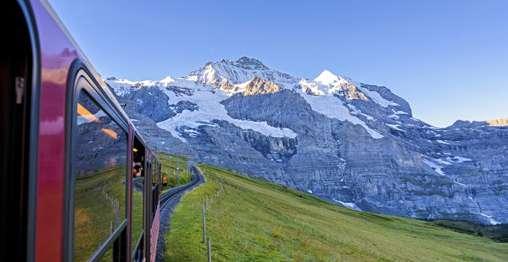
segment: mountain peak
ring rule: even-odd
[[[257,59],[244,56],[243,56],[233,63],[236,66],[241,67],[246,69],[257,70],[268,70],[269,68],[262,63],[262,62]]]
[[[222,83],[227,82],[233,85],[241,84],[251,80],[256,76],[263,79],[276,83],[280,88],[289,88],[294,86],[298,83],[299,79],[286,73],[271,69],[266,66],[260,61],[257,59],[244,56],[235,61],[223,59],[215,62],[209,62],[203,67],[197,70],[193,71],[188,75],[184,77],[184,79],[199,83],[217,87]]]
[[[160,80],[159,82],[163,84],[167,85],[171,83],[175,82],[175,79],[170,76],[166,76],[166,77]]]
[[[325,69],[314,79],[314,81],[324,85],[332,85],[332,84],[340,81],[339,76],[335,74],[330,71]]]

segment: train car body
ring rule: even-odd
[[[155,257],[159,224],[160,165],[155,154],[150,150],[125,113],[108,86],[95,71],[89,61],[69,34],[47,2],[38,0],[24,1],[2,2],[2,11],[13,23],[3,29],[3,34],[9,41],[9,47],[3,51],[0,72],[2,87],[2,170],[4,174],[1,181],[1,207],[4,214],[14,214],[2,218],[2,234],[4,239],[0,246],[11,252],[0,252],[0,260],[15,259],[14,261],[94,261],[98,260],[123,261],[153,261]]]

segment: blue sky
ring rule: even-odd
[[[325,68],[360,82],[384,85],[410,102],[416,117],[436,126],[446,126],[458,119],[479,120],[508,117],[508,1],[439,0],[433,1],[318,1],[262,1],[152,0],[148,1],[50,0],[52,5],[96,68],[103,75],[125,77],[133,80],[160,79],[167,75],[180,76],[201,66],[206,62],[223,58],[234,59],[245,55],[258,58],[269,66],[295,75],[313,78]]]

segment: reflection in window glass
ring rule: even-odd
[[[97,105],[83,90],[79,96],[77,107],[77,123],[76,128],[73,132],[75,138],[73,146],[73,161],[72,165],[74,177],[74,260],[79,261],[87,260],[110,235],[126,218],[125,204],[126,196],[127,149],[127,136],[123,129],[102,110]]]
[[[104,262],[110,262],[114,261],[113,258],[113,246],[110,246],[106,252],[100,257],[99,261]]]

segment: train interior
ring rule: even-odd
[[[133,151],[133,176],[136,177],[144,177],[144,172],[145,172],[144,168],[145,160],[145,149],[142,143],[141,143],[137,137],[134,138]]]
[[[132,157],[133,165],[132,171],[133,181],[133,191],[144,191],[145,163],[145,149],[143,145],[137,137],[134,137]],[[138,236],[136,233],[131,236],[133,238],[131,242],[134,250],[133,259],[137,261],[143,258],[144,248],[144,235]],[[134,204],[132,208],[138,208]]]
[[[2,249],[14,251],[17,257],[16,261],[25,260],[27,239],[28,183],[29,134],[32,130],[29,125],[31,100],[32,66],[33,62],[29,30],[22,10],[16,1],[2,1],[0,11],[8,23],[2,23],[1,28],[3,46],[0,50],[0,96],[1,150],[0,201],[0,209],[2,214],[0,218],[0,245]],[[0,252],[0,261],[7,261],[2,257],[7,252]],[[12,258],[13,252],[8,255]]]

